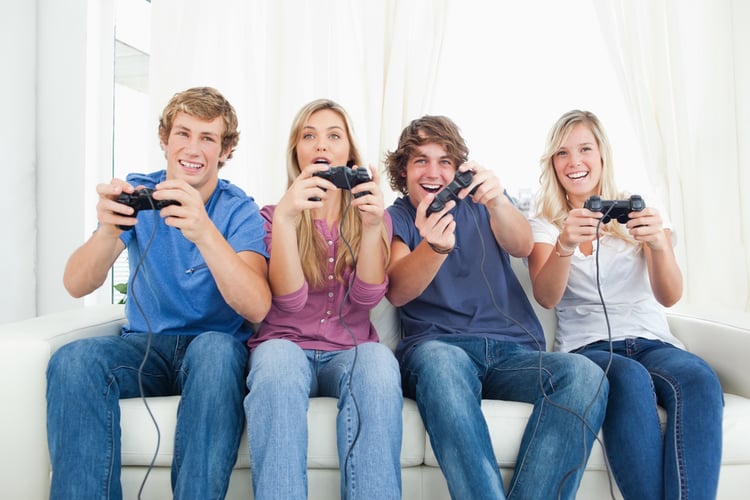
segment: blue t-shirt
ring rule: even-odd
[[[245,342],[252,332],[251,325],[228,305],[220,293],[213,277],[196,245],[183,236],[179,229],[167,226],[157,210],[142,210],[137,213],[138,223],[130,230],[124,231],[120,237],[127,247],[130,275],[126,305],[126,316],[129,323],[123,328],[123,332],[149,332],[170,335],[196,335],[208,331],[219,331],[235,335],[241,341]],[[238,187],[220,178],[218,184],[206,204],[206,212],[217,228],[235,251],[253,251],[267,258],[264,224],[256,202]],[[134,186],[152,187],[166,179],[166,171],[160,171],[149,174],[129,174],[126,180]],[[141,256],[145,256],[140,266]]]
[[[525,293],[512,269],[509,256],[497,243],[492,232],[488,212],[484,206],[473,202],[468,198],[458,203],[451,212],[456,220],[456,244],[431,282],[419,297],[399,308],[404,336],[397,349],[399,358],[411,344],[446,335],[473,335],[522,344],[534,349],[545,349],[545,341],[541,326]],[[416,210],[407,197],[397,199],[388,209],[392,219],[394,238],[398,237],[413,251],[423,238],[414,224]]]

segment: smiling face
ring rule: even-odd
[[[314,163],[326,163],[332,166],[339,166],[344,165],[350,160],[350,142],[344,118],[334,110],[328,109],[321,109],[311,114],[300,130],[295,147],[298,164],[302,168]]]
[[[603,162],[598,143],[591,129],[584,123],[578,123],[572,129],[552,157],[553,166],[559,183],[566,192],[571,203],[575,206],[582,206],[584,202],[589,196],[599,194]]]
[[[206,121],[183,112],[177,112],[166,142],[161,144],[167,159],[167,179],[182,179],[199,191],[205,200],[213,193],[218,181],[219,162],[225,162],[231,151],[222,151],[222,138],[226,127],[221,117]]]
[[[428,193],[437,193],[453,180],[457,166],[452,156],[447,153],[444,147],[436,143],[426,143],[415,148],[415,152],[410,155],[406,165],[406,186],[412,204],[416,207]]]

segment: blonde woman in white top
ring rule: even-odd
[[[611,146],[597,117],[590,112],[574,110],[563,115],[551,129],[541,162],[542,170],[535,215],[531,221],[535,244],[528,261],[535,298],[544,308],[556,308],[559,321],[555,349],[585,355],[605,370],[610,386],[607,411],[603,427],[604,444],[615,480],[626,499],[710,499],[716,496],[721,455],[722,389],[714,372],[706,362],[687,351],[669,331],[663,308],[674,305],[682,295],[682,276],[674,254],[671,228],[656,208],[648,206],[639,211],[631,211],[627,222],[600,223],[601,213],[582,208],[589,197],[596,194],[604,200],[626,200],[630,198],[615,188]],[[662,406],[667,412],[666,431],[662,433],[656,405]]]

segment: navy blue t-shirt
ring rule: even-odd
[[[491,229],[488,210],[482,204],[476,204],[467,198],[458,203],[451,212],[456,220],[456,245],[432,281],[419,297],[399,308],[404,336],[397,349],[397,356],[401,356],[407,347],[415,343],[445,335],[476,335],[499,340],[516,342],[534,349],[545,349],[545,340],[541,326],[525,293],[511,267],[509,255],[497,244]],[[408,197],[398,199],[388,209],[392,219],[394,238],[399,238],[413,251],[423,238],[414,224],[416,212]]]

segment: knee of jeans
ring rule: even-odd
[[[191,341],[186,351],[184,363],[186,368],[190,373],[195,374],[202,371],[215,376],[219,367],[223,368],[219,372],[235,374],[243,377],[247,358],[247,349],[243,344],[231,335],[219,332],[204,332]]]
[[[363,379],[368,381],[369,387],[378,387],[385,391],[390,390],[401,392],[401,382],[400,369],[393,353],[387,346],[377,343],[366,343],[358,346],[357,360],[353,370],[364,375]]]
[[[589,359],[581,355],[573,354],[565,354],[567,357],[565,374],[566,383],[581,395],[588,394],[592,396],[598,392],[605,401],[609,391],[609,382],[606,377],[604,371],[595,363]]]
[[[685,386],[682,390],[692,392],[700,397],[707,405],[716,402],[720,402],[723,406],[723,390],[720,382],[713,368],[701,359],[695,366],[692,366],[690,370],[686,371],[686,381],[680,383]]]
[[[92,373],[92,361],[96,357],[91,355],[91,346],[88,342],[82,341],[77,341],[64,345],[53,354],[48,363],[47,372],[48,383],[55,383],[59,381],[68,385],[71,381],[81,377],[89,377]]]
[[[310,364],[304,351],[296,344],[287,340],[273,339],[262,343],[255,348],[250,357],[250,368],[247,380],[247,387],[251,390],[256,390],[261,387],[274,387],[277,391],[290,390],[295,387],[304,388],[309,391],[311,381]]]
[[[471,363],[469,356],[462,348],[444,342],[436,341],[426,341],[413,348],[406,360],[410,371],[417,372],[431,376],[441,376],[451,371],[463,372],[466,366]]]
[[[476,367],[469,356],[462,348],[441,342],[434,342],[428,341],[415,348],[404,367],[409,386],[417,390],[421,397],[432,398],[441,398],[448,404],[453,404],[452,398],[456,397],[455,403],[462,406],[465,402],[464,397],[471,397],[481,391]]]
[[[607,372],[607,376],[610,384],[610,390],[619,394],[628,393],[632,392],[636,394],[644,392],[653,393],[653,383],[651,375],[645,367],[637,361],[626,357],[615,355],[612,360]]]

